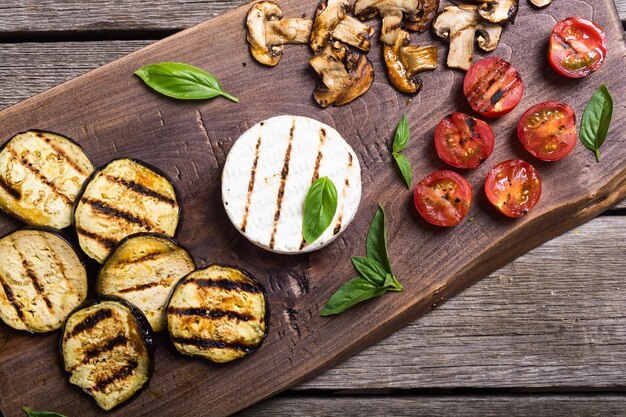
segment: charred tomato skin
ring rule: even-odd
[[[577,142],[576,119],[574,110],[567,104],[555,101],[548,101],[536,105],[527,110],[522,116],[518,124],[518,137],[524,148],[535,157],[543,161],[557,161],[569,155],[575,147]]]
[[[549,61],[554,70],[561,75],[570,78],[582,78],[596,71],[602,66],[607,54],[607,41],[606,36],[602,28],[594,22],[588,19],[577,17],[570,17],[557,23],[550,36],[549,53]]]
[[[499,211],[507,217],[516,218],[522,217],[526,215],[535,207],[539,200],[541,195],[541,181],[539,175],[534,167],[530,164],[522,160],[516,159],[501,162],[488,173],[484,188],[487,197],[491,204]]]
[[[442,170],[434,173],[428,176],[418,183],[414,191],[414,203],[417,210],[426,221],[434,225],[444,227],[450,227],[458,225],[466,216],[470,208],[472,197],[472,188],[468,181],[458,174],[454,172],[446,170]]]
[[[473,169],[478,167],[492,154],[494,147],[494,133],[490,126],[484,121],[462,113],[452,113],[442,119],[437,126],[435,133],[434,141],[437,153],[442,160],[453,167],[461,169]]]
[[[500,58],[488,58],[479,61],[472,65],[465,77],[463,87],[465,95],[472,109],[482,116],[494,118],[504,116],[513,110],[521,100],[524,92],[524,85],[517,69],[506,61]]]

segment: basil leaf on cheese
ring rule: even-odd
[[[337,190],[333,182],[327,177],[323,177],[316,180],[312,185],[305,199],[302,236],[306,242],[310,244],[318,239],[330,225],[335,215],[338,203],[338,197]]]

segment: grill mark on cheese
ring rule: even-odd
[[[50,138],[45,137],[41,132],[37,132],[36,135],[37,138],[41,139],[59,155],[63,158],[66,163],[72,167],[75,171],[86,177],[90,174],[84,171],[84,169],[79,165],[60,147],[53,143]]]
[[[82,197],[81,202],[90,206],[94,210],[104,215],[109,218],[120,218],[144,228],[148,231],[156,230],[163,232],[165,232],[155,227],[149,220],[133,214],[125,210],[113,207],[103,201]]]
[[[89,392],[100,391],[119,380],[125,379],[127,377],[133,374],[139,365],[137,361],[133,359],[121,368],[115,371],[109,376],[96,382],[96,383],[87,389]]]
[[[245,232],[249,215],[249,211],[251,202],[251,198],[254,188],[259,157],[260,155],[260,148],[262,141],[262,136],[260,131],[257,141],[255,149],[255,156],[251,170],[250,175],[247,192],[246,202],[244,210],[244,215],[241,227],[242,232]]]
[[[333,230],[333,235],[337,235],[341,230],[343,218],[343,214],[344,206],[348,189],[350,187],[349,176],[350,169],[353,165],[353,156],[349,151],[348,156],[348,171],[345,178],[343,187],[341,195],[341,199],[342,203],[340,208],[338,208],[339,213],[337,218],[337,222]]]
[[[218,288],[226,290],[233,290],[254,293],[262,293],[262,290],[256,285],[248,283],[234,281],[229,279],[194,279],[192,282],[198,286],[203,288],[208,287]]]
[[[221,349],[230,349],[235,350],[242,351],[247,353],[253,351],[255,347],[246,344],[233,342],[227,342],[219,341],[211,339],[205,339],[194,337],[189,338],[179,337],[172,337],[173,342],[184,345],[191,345],[203,349],[212,349],[216,348]]]
[[[73,199],[66,195],[62,193],[55,185],[52,181],[51,181],[36,167],[24,156],[18,155],[17,151],[7,146],[9,152],[21,165],[29,170],[35,177],[41,183],[45,185],[50,188],[53,193],[65,201],[66,205],[71,206],[73,205]]]
[[[318,147],[318,150],[315,162],[311,183],[312,185],[319,177],[319,171],[323,157],[322,147],[323,147],[326,137],[326,130],[322,127],[320,130],[320,139]],[[299,249],[302,250],[306,247],[307,243],[305,239],[302,239]]]
[[[45,292],[45,290],[42,285],[32,268],[29,262],[24,258],[22,253],[18,249],[14,247],[18,253],[20,258],[22,261],[22,265],[26,274],[32,282],[35,289],[38,294],[44,301],[49,310],[52,310],[53,308],[52,304]]]
[[[0,278],[0,283],[2,286],[6,297],[9,302],[14,308],[19,319],[23,322],[25,322],[25,318],[24,314],[20,305],[15,299],[13,292],[11,288],[1,276]]]
[[[172,197],[166,196],[143,185],[134,181],[121,178],[108,174],[103,174],[106,180],[120,184],[127,188],[144,196],[150,197],[170,205],[171,206],[176,207],[177,203]]]
[[[219,309],[197,308],[185,308],[169,307],[166,313],[179,316],[196,316],[211,319],[217,319],[226,317],[230,319],[244,321],[249,321],[254,318],[252,315]]]
[[[16,200],[21,200],[21,192],[18,190],[14,188],[7,182],[3,176],[0,176],[0,186],[4,191],[10,195]]]
[[[275,237],[281,213],[282,205],[287,178],[289,174],[289,167],[296,123],[296,119],[294,117],[289,134],[288,146],[285,154],[283,167],[281,173],[281,181],[277,196],[276,210],[274,216],[274,224],[268,248],[273,249],[275,244]]]
[[[78,226],[75,227],[77,234],[82,235],[97,242],[102,246],[110,250],[116,246],[117,241],[86,230]]]
[[[141,284],[136,285],[132,287],[117,290],[116,292],[121,293],[126,293],[143,291],[157,286],[161,286],[165,287],[169,286],[170,282],[168,279],[157,282],[152,282]]]
[[[101,308],[94,313],[88,316],[81,321],[67,334],[66,339],[67,340],[76,336],[79,334],[91,329],[104,320],[113,317],[113,311],[109,308]]]
[[[99,356],[104,353],[112,350],[116,347],[121,346],[126,344],[128,340],[126,336],[121,334],[112,339],[106,340],[103,344],[92,347],[84,351],[83,356],[82,364],[86,364],[94,358]]]

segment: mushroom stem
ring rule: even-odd
[[[405,65],[409,74],[414,75],[419,72],[427,70],[433,70],[437,68],[437,47],[433,45],[420,46],[414,45],[410,45],[400,50],[400,59]]]
[[[370,47],[370,37],[372,32],[372,28],[355,18],[347,15],[335,28],[332,37],[335,39],[358,48],[365,51],[369,51]]]
[[[309,18],[290,18],[286,19],[265,21],[265,28],[267,36],[267,44],[271,46],[289,44],[304,44],[308,43],[313,23],[313,20]]]
[[[398,37],[399,31],[402,23],[403,15],[403,11],[395,9],[397,10],[389,10],[381,13],[382,18],[381,35],[380,39],[384,43],[388,45],[393,45]]]

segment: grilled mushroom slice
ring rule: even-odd
[[[539,8],[543,8],[549,6],[552,2],[552,0],[530,0],[530,3],[534,6]]]
[[[320,106],[325,108],[331,105],[340,106],[350,102],[367,92],[373,83],[374,75],[373,66],[365,55],[348,51],[347,47],[339,42],[330,44],[316,56],[309,61],[322,80],[322,85],[318,85],[313,96]]]
[[[313,51],[317,53],[329,44],[333,40],[337,40],[359,49],[365,52],[369,51],[371,46],[370,39],[374,32],[374,28],[361,22],[348,14],[352,9],[350,0],[321,0],[317,8],[310,39],[310,44]]]
[[[71,245],[57,234],[43,229],[23,229],[12,233],[0,239],[0,287],[0,318],[8,325],[16,329],[39,333],[59,329],[72,310],[86,299],[88,286],[86,270]]]
[[[410,45],[410,33],[400,29],[398,38],[393,46],[384,45],[384,56],[389,80],[399,91],[410,94],[415,94],[419,92],[422,86],[421,78],[417,75],[421,71],[437,69],[437,47],[432,45],[422,46]]]
[[[113,249],[117,243],[127,236],[142,232],[151,232],[162,233],[170,236],[174,235],[179,221],[180,209],[174,188],[167,178],[139,161],[124,158],[112,161],[94,173],[86,183],[77,203],[74,213],[74,223],[80,246],[87,255],[101,263]]]
[[[259,347],[266,334],[268,314],[265,292],[262,286],[246,272],[237,268],[218,265],[212,265],[204,269],[193,272],[179,282],[172,295],[167,308],[167,322],[170,336],[177,350],[185,355],[196,356],[220,363],[228,362],[246,355]]]
[[[409,15],[405,16],[404,27],[408,30],[414,32],[423,32],[429,29],[433,19],[437,13],[439,8],[439,0],[421,0],[421,11],[414,15]]]
[[[381,36],[380,38],[382,42],[390,46],[394,44],[398,36],[398,32],[402,25],[403,16],[407,16],[407,20],[412,21],[419,21],[421,10],[421,0],[356,0],[354,7],[355,15],[363,20],[370,19],[379,14],[382,18]]]
[[[313,21],[309,18],[293,18],[283,19],[282,11],[276,3],[269,1],[263,1],[253,5],[247,15],[246,22],[248,31],[247,38],[252,56],[261,64],[269,66],[276,66],[281,60],[285,44],[306,44],[309,40]]]
[[[84,182],[95,169],[91,161],[82,148],[70,139],[54,133],[32,130],[14,136],[10,141],[5,144],[0,153],[0,206],[4,211],[21,219],[27,223],[36,226],[45,226],[61,229],[71,225],[71,217],[74,201]]]
[[[479,4],[478,10],[481,16],[487,21],[500,24],[508,21],[513,23],[518,12],[519,4],[519,0],[476,0]]]
[[[96,284],[96,290],[99,294],[116,296],[128,301],[143,311],[154,332],[159,332],[165,329],[166,325],[165,314],[165,307],[173,288],[180,279],[196,269],[195,263],[189,252],[167,236],[153,233],[141,233],[127,237],[121,242],[106,260],[100,270]]]
[[[433,29],[438,36],[444,39],[450,40],[450,47],[447,60],[447,65],[451,68],[466,70],[470,69],[473,59],[474,40],[477,33],[478,35],[478,46],[485,51],[492,51],[497,47],[502,31],[502,26],[485,21],[480,15],[476,6],[470,5],[446,6],[438,15],[433,24]]]
[[[152,333],[146,318],[137,308],[120,300],[92,301],[71,314],[64,328],[60,345],[65,370],[70,374],[70,383],[76,385],[93,397],[99,406],[105,410],[109,410],[126,401],[138,392],[149,380],[152,368]]]

